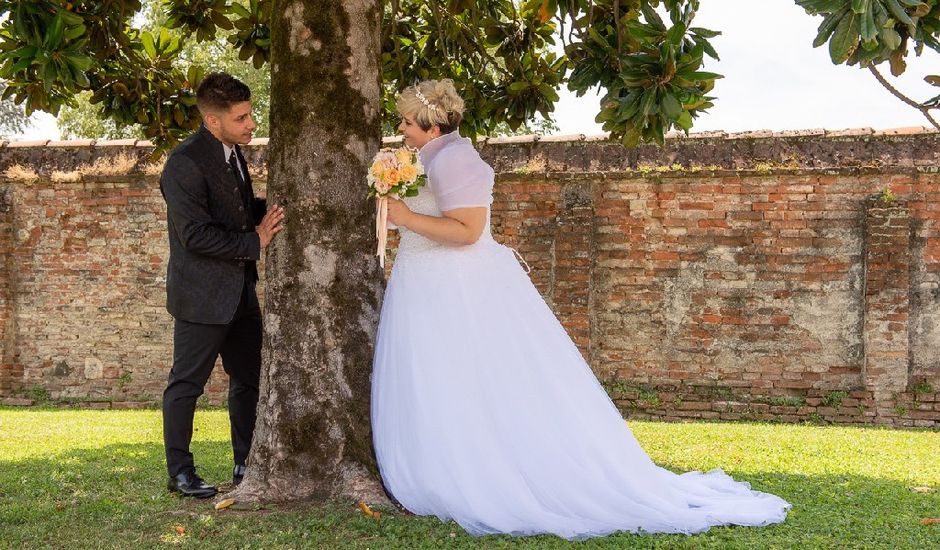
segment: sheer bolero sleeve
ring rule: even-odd
[[[494,170],[483,161],[469,139],[463,138],[456,131],[434,139],[421,149],[421,158],[428,176],[428,184],[435,197],[439,209],[443,212],[460,208],[481,207],[489,207],[492,202],[492,191],[494,183]]]

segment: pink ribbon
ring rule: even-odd
[[[386,196],[376,196],[376,227],[377,249],[376,254],[379,258],[380,262],[380,266],[384,269],[384,265],[387,245],[387,237],[388,201]]]

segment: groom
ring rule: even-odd
[[[256,419],[262,343],[262,319],[255,288],[258,277],[255,262],[282,227],[283,211],[279,206],[267,210],[265,200],[254,197],[246,162],[238,146],[249,142],[256,125],[251,116],[250,90],[246,85],[226,73],[208,74],[197,90],[197,105],[204,122],[200,130],[173,149],[165,165],[159,185],[167,206],[170,253],[167,277],[167,310],[175,319],[173,361],[163,399],[164,440],[170,491],[200,498],[213,497],[218,490],[198,477],[190,447],[196,403],[219,356],[229,379],[228,405],[234,456],[233,483],[239,484],[244,474]]]

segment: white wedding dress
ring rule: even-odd
[[[500,533],[519,535],[551,533],[571,540],[623,531],[657,533],[698,533],[720,524],[759,526],[784,521],[789,504],[778,497],[752,490],[746,482],[737,482],[719,470],[678,475],[655,465],[641,448],[618,411],[509,248],[494,242],[488,223],[479,242],[468,246],[444,246],[404,229],[380,316],[372,385],[372,422],[378,466],[387,489],[410,512],[455,521],[473,535]],[[490,206],[493,172],[479,158],[469,141],[454,132],[431,141],[420,152],[430,179],[419,195],[405,201],[414,212],[440,216],[441,207]]]

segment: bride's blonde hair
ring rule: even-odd
[[[458,128],[461,121],[465,103],[457,93],[452,81],[448,79],[441,80],[426,80],[405,89],[396,96],[396,108],[399,113],[413,119],[424,130],[429,130],[435,125],[439,126],[442,134],[450,133]]]

